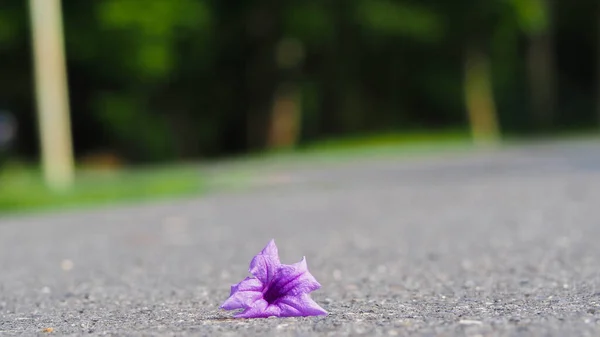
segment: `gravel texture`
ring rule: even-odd
[[[383,158],[302,168],[286,165],[255,170],[256,184],[240,191],[213,192],[198,199],[79,211],[0,217],[0,336],[18,335],[209,336],[316,336],[600,336],[600,143],[582,142],[516,147],[495,151],[404,160]],[[271,238],[275,238],[283,263],[293,263],[306,256],[310,270],[323,287],[312,295],[330,314],[326,317],[237,320],[217,308],[229,295],[229,286],[246,276],[249,261]]]

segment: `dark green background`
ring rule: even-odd
[[[600,5],[592,0],[554,1],[552,15],[541,15],[535,1],[519,0],[276,0],[266,1],[217,0],[107,0],[97,1],[63,0],[74,141],[77,156],[108,149],[136,163],[214,157],[265,149],[266,114],[278,82],[293,81],[301,86],[303,107],[300,145],[327,138],[357,134],[422,130],[431,132],[442,129],[468,130],[463,90],[463,58],[466,48],[475,46],[490,56],[495,97],[501,128],[505,134],[595,128],[598,122],[595,105]],[[38,156],[27,0],[2,0],[0,7],[0,107],[15,112],[19,122],[19,137],[15,154],[25,159]],[[557,76],[556,111],[543,122],[536,122],[531,112],[526,53],[537,33],[549,32],[555,45],[547,51],[555,56],[554,68]],[[274,55],[278,42],[287,37],[301,40],[306,55],[299,68],[287,72],[277,66]]]

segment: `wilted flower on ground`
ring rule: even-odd
[[[309,293],[322,287],[308,271],[305,257],[300,262],[290,265],[280,264],[277,247],[272,239],[263,250],[251,260],[249,271],[254,277],[248,277],[239,283],[232,286],[230,296],[220,307],[227,310],[243,309],[243,311],[235,315],[236,318],[263,318],[272,316],[283,317],[328,315],[326,311],[310,298]]]

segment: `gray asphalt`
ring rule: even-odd
[[[600,142],[561,143],[407,159],[377,158],[334,164],[256,166],[253,171],[254,182],[243,189],[215,191],[197,199],[64,212],[0,217],[0,336],[48,334],[41,331],[52,327],[52,335],[170,336],[188,335],[325,336],[600,336]],[[293,263],[306,256],[310,270],[324,287],[312,295],[330,314],[326,317],[243,320],[230,319],[232,313],[217,309],[229,294],[229,286],[246,276],[249,260],[273,237],[278,245],[283,263]]]

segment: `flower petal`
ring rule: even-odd
[[[260,299],[253,303],[253,305],[242,312],[235,315],[234,317],[239,318],[265,318],[273,316],[280,316],[281,310],[278,306],[274,305],[269,305],[266,300]]]
[[[251,291],[257,291],[261,292],[262,291],[264,287],[262,283],[258,279],[251,277],[246,277],[245,279],[240,282],[236,284],[231,286],[231,291],[230,295],[234,295],[232,294],[236,292]]]
[[[321,286],[314,277],[308,270],[305,256],[300,262],[290,265],[281,265],[279,268],[274,281],[270,286],[275,288],[277,292],[280,296],[306,294],[311,292],[320,288]]]
[[[278,269],[281,264],[279,259],[277,246],[275,244],[274,240],[271,240],[263,250],[257,255],[253,258],[250,265],[249,272],[257,278],[264,284],[266,285],[270,283]]]
[[[285,296],[278,300],[276,304],[281,310],[280,316],[283,317],[311,316],[316,316],[327,315],[327,312],[321,307],[307,294],[303,294],[299,296]]]
[[[231,291],[230,296],[221,306],[222,309],[230,310],[239,309],[244,309],[250,306],[257,300],[262,298],[262,294],[263,286],[259,279],[254,278],[247,278],[237,284],[231,286]]]

